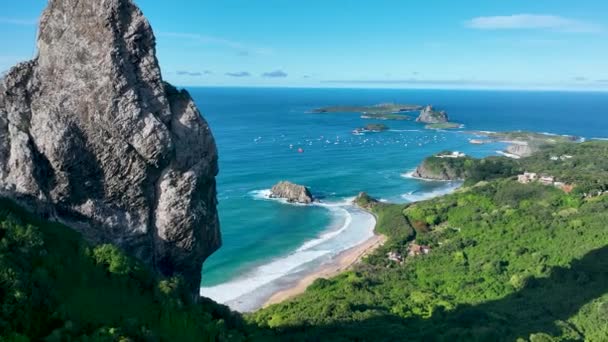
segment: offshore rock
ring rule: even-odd
[[[444,111],[436,111],[430,104],[421,110],[416,122],[420,122],[429,124],[446,123],[448,122],[448,114]]]
[[[295,203],[308,204],[312,203],[314,199],[309,190],[309,189],[304,186],[285,181],[282,181],[272,187],[270,197],[273,198],[279,198],[286,199],[290,203]]]

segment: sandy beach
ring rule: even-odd
[[[335,276],[340,273],[347,270],[355,264],[359,262],[362,258],[369,254],[379,247],[383,245],[387,238],[382,235],[375,235],[363,243],[342,252],[333,260],[329,263],[321,266],[318,270],[300,280],[292,287],[278,292],[271,296],[262,307],[264,307],[284,301],[294,297],[304,292],[310,284],[319,278],[329,278]]]

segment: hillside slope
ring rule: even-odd
[[[354,269],[331,279],[319,279],[301,296],[244,317],[208,300],[193,303],[178,278],[161,279],[111,245],[90,246],[68,227],[38,219],[4,199],[0,204],[0,340],[135,340],[160,341],[325,340],[392,341],[396,340],[455,341],[604,341],[608,331],[608,198],[608,175],[601,155],[608,155],[608,143],[593,142],[555,146],[511,164],[514,175],[492,177],[491,170],[501,162],[475,162],[481,169],[471,173],[484,179],[450,195],[408,205],[380,203],[361,193],[357,201],[378,216],[377,230],[388,237],[387,243]],[[535,182],[523,184],[516,181],[517,169],[549,174],[574,185],[573,192]],[[550,158],[557,153],[567,153],[573,157],[557,161]],[[414,246],[424,246],[428,253],[410,253]],[[389,259],[387,255],[400,256],[404,262]]]
[[[65,226],[40,220],[5,199],[0,202],[0,341],[34,341],[46,339],[53,341],[86,340],[91,341],[166,340],[195,341],[242,340],[245,335],[241,318],[224,307],[207,300],[196,303],[191,302],[188,289],[180,278],[158,279],[142,264],[130,258],[113,245],[101,245],[94,247],[86,243],[79,234]]]
[[[604,341],[608,333],[608,196],[596,194],[607,189],[608,177],[602,156],[608,156],[608,143],[591,142],[553,146],[521,161],[507,161],[512,167],[513,175],[491,176],[492,167],[476,162],[482,169],[472,169],[470,174],[485,180],[450,195],[410,205],[393,215],[404,217],[416,233],[414,243],[430,250],[429,254],[409,255],[411,234],[391,234],[387,245],[354,270],[331,279],[318,279],[302,296],[257,312],[248,318],[262,326],[274,328],[291,337],[316,339],[381,340],[468,341]],[[574,191],[568,193],[554,186],[538,183],[520,184],[513,177],[519,169],[545,173],[575,185]],[[406,259],[401,263],[387,258],[389,251]],[[554,161],[551,155],[572,154],[570,159]]]

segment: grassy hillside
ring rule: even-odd
[[[93,341],[166,340],[195,341],[242,340],[247,333],[240,317],[230,312],[227,308],[208,301],[196,304],[191,303],[186,293],[181,290],[179,279],[157,279],[142,266],[111,245],[89,246],[72,230],[62,225],[39,220],[6,200],[0,200],[0,341],[23,341],[32,340],[65,341],[76,340]]]
[[[516,161],[500,158],[477,160],[467,167],[467,187],[453,194],[410,205],[380,203],[362,194],[359,203],[371,210],[378,218],[377,231],[388,236],[387,243],[355,268],[334,278],[316,280],[302,296],[243,317],[207,300],[194,304],[181,288],[179,279],[158,279],[137,263],[110,245],[90,246],[68,227],[38,219],[5,200],[0,200],[0,341],[141,341],[340,340],[507,341],[606,341],[608,329],[608,194],[597,195],[608,183],[607,165],[608,143],[591,143],[549,146],[532,157]],[[550,174],[576,185],[571,193],[537,183],[519,184],[513,176],[524,170]],[[412,242],[432,248],[428,255],[408,256],[407,250]],[[389,251],[403,256],[404,262],[388,260]],[[552,155],[573,155],[569,158],[553,160]]]
[[[269,307],[254,314],[249,318],[261,326],[273,328],[291,338],[306,338],[382,340],[467,341],[570,341],[578,340],[605,341],[608,333],[608,195],[586,198],[575,192],[568,194],[554,187],[537,184],[519,184],[499,168],[499,178],[482,182],[454,194],[409,206],[395,215],[394,220],[404,219],[416,230],[415,242],[432,247],[431,254],[405,258],[405,263],[399,264],[386,259],[386,249],[382,249],[354,270],[328,280],[317,281],[301,296],[291,301]],[[554,147],[513,166],[552,173],[565,172],[584,175],[583,186],[590,179],[596,179],[595,184],[603,184],[607,179],[599,153],[605,155],[606,142]],[[554,165],[547,156],[559,152],[564,148],[577,158],[574,163],[566,165]],[[387,247],[405,255],[403,246],[412,237],[405,233],[403,240],[392,239]],[[502,162],[490,161],[478,173],[489,180],[493,178],[491,170]],[[577,184],[580,179],[576,177],[570,180]]]

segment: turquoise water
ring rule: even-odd
[[[301,89],[243,88],[191,88],[190,92],[211,126],[217,142],[220,156],[220,173],[218,179],[218,194],[223,246],[205,262],[203,273],[202,294],[243,310],[254,308],[275,290],[287,286],[304,273],[341,251],[366,239],[371,234],[369,217],[348,205],[348,200],[361,191],[390,202],[405,202],[419,200],[450,191],[459,184],[440,182],[426,182],[404,177],[426,156],[446,149],[462,151],[474,156],[494,155],[504,144],[471,145],[467,142],[472,136],[459,131],[431,131],[412,121],[385,121],[391,131],[358,136],[350,134],[353,129],[377,121],[361,119],[358,114],[311,114],[310,110],[321,106],[350,104],[367,105],[385,102],[432,104],[449,112],[451,120],[464,124],[466,129],[499,131],[520,129],[582,136],[588,138],[608,136],[608,93],[405,90]],[[265,199],[264,192],[281,179],[309,186],[315,196],[322,199],[323,206],[298,206]],[[256,298],[256,302],[244,303],[241,297]]]

